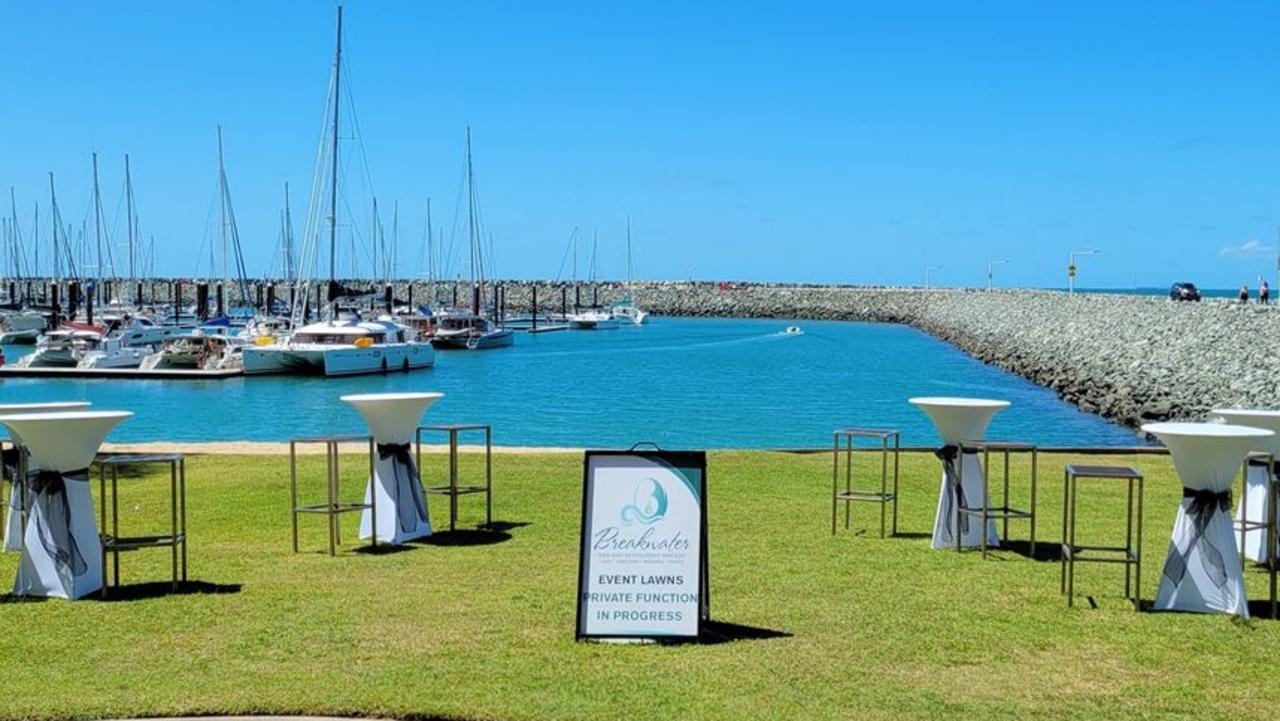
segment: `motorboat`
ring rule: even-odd
[[[482,350],[510,346],[514,344],[514,331],[496,326],[486,317],[473,313],[449,314],[439,318],[431,343],[435,348],[448,349]]]
[[[60,329],[45,333],[37,343],[35,351],[18,360],[14,365],[21,368],[38,367],[76,367],[87,354],[100,348],[103,336],[99,332],[87,330]]]
[[[126,347],[150,347],[157,348],[186,331],[179,326],[161,324],[149,317],[138,315],[126,315],[122,316],[104,316],[104,325],[110,337],[119,339]]]
[[[161,351],[148,355],[140,367],[147,370],[167,369],[225,370],[243,367],[243,351],[248,345],[248,340],[242,337],[216,334],[207,334],[198,330],[178,337],[166,344]]]
[[[82,369],[124,368],[138,368],[151,351],[150,347],[139,347],[127,345],[121,338],[109,337],[100,341],[93,349],[89,349],[87,345],[80,353],[79,360],[74,367]]]
[[[0,345],[15,344],[35,344],[46,327],[46,319],[43,313],[28,310],[8,313],[0,317]]]
[[[802,335],[803,333],[802,329],[798,326],[793,325],[786,328],[784,332],[787,335]]]
[[[629,322],[636,325],[644,324],[649,314],[645,311],[636,306],[631,298],[625,298],[614,303],[610,309],[613,318],[624,323]]]
[[[566,320],[571,329],[578,330],[601,330],[618,329],[619,321],[610,310],[599,306],[579,308],[566,316]]]
[[[320,374],[334,376],[405,371],[434,366],[434,352],[431,343],[419,340],[413,330],[385,316],[373,321],[336,320],[309,324],[292,333],[286,340],[273,342],[265,335],[242,351],[245,375],[280,373]]]

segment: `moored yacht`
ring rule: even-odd
[[[82,369],[125,368],[138,368],[150,351],[150,347],[144,348],[127,345],[122,339],[109,337],[101,340],[94,349],[83,349],[75,367]]]
[[[243,350],[248,344],[247,340],[237,336],[211,334],[195,331],[172,340],[161,351],[148,355],[141,365],[142,369],[173,369],[228,370],[242,367],[243,359]]]
[[[330,321],[311,324],[298,329],[284,341],[246,347],[243,352],[244,373],[248,375],[276,373],[306,373],[330,376],[406,371],[434,366],[434,351],[430,343],[417,340],[413,330],[384,317],[374,321]]]
[[[453,349],[479,350],[510,346],[514,344],[514,331],[496,326],[484,316],[472,313],[458,313],[440,316],[431,342],[436,348]]]
[[[98,350],[102,342],[102,335],[96,331],[82,330],[60,329],[45,333],[37,343],[35,351],[16,361],[15,366],[22,368],[53,367],[76,367],[86,354]]]
[[[610,310],[598,306],[579,308],[565,317],[571,329],[578,330],[601,330],[618,329],[619,321]]]

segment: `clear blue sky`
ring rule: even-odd
[[[996,273],[1000,285],[1063,285],[1067,251],[1092,246],[1103,252],[1082,262],[1083,286],[1161,285],[1181,278],[1220,288],[1274,275],[1280,204],[1280,5],[1272,3],[903,3],[650,3],[379,2],[356,0],[345,5],[347,65],[372,182],[383,208],[400,201],[402,272],[417,271],[426,196],[448,232],[458,201],[464,127],[473,126],[478,180],[502,276],[555,276],[573,226],[600,233],[600,275],[622,275],[624,219],[631,214],[639,277],[920,283],[924,265],[939,264],[935,283],[982,284],[988,258],[1009,259]],[[265,272],[274,260],[283,182],[293,185],[295,222],[302,223],[332,57],[334,5],[327,2],[11,2],[0,5],[0,188],[15,187],[25,234],[36,200],[47,213],[47,171],[56,172],[64,220],[78,224],[89,211],[91,150],[100,152],[105,204],[119,235],[124,152],[131,154],[143,234],[157,237],[158,272],[196,274],[216,188],[215,125],[225,126],[228,171],[250,272]]]

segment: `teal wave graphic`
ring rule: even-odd
[[[638,483],[633,494],[633,502],[620,508],[620,517],[623,524],[628,526],[635,522],[644,525],[650,525],[663,518],[667,512],[668,504],[667,494],[662,485],[652,478],[647,478],[650,488],[642,506],[640,497],[643,484]]]

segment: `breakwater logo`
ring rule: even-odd
[[[635,523],[642,525],[650,525],[662,519],[666,514],[668,506],[668,499],[665,489],[655,480],[647,477],[647,489],[645,482],[638,482],[634,490],[632,502],[621,507],[619,515],[623,525],[629,526]]]

